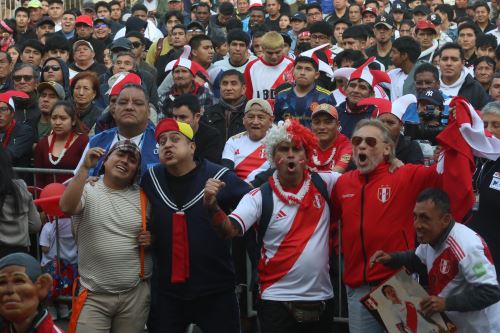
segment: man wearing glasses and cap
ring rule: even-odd
[[[73,216],[73,229],[78,249],[78,257],[80,285],[76,292],[78,306],[74,306],[70,325],[79,333],[96,332],[105,330],[136,333],[143,331],[149,313],[150,291],[149,279],[152,268],[152,261],[148,248],[151,240],[150,233],[146,229],[145,209],[146,205],[136,182],[140,176],[141,154],[139,147],[132,140],[122,140],[117,142],[107,151],[99,146],[88,150],[81,167],[64,192],[60,200],[60,208],[66,214]],[[92,185],[87,182],[87,176],[90,169],[94,167],[104,156],[104,176]]]
[[[95,58],[96,54],[92,44],[89,41],[81,39],[73,43],[73,55],[74,63],[69,66],[69,68],[77,72],[92,71],[100,75],[106,73],[107,69],[102,63],[98,63]]]
[[[89,16],[85,15],[81,15],[76,17],[75,24],[75,36],[69,41],[73,44],[73,48],[75,51],[75,43],[79,40],[84,40],[90,43],[93,52],[96,60],[100,63],[104,63],[103,53],[105,46],[103,42],[92,37],[94,30],[94,24],[93,19]]]

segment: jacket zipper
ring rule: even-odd
[[[367,284],[366,269],[366,263],[367,259],[365,246],[364,243],[364,232],[363,228],[364,222],[364,197],[365,187],[368,181],[368,176],[366,176],[366,182],[363,184],[361,194],[361,210],[360,219],[361,217],[360,226],[360,231],[361,243],[363,258],[363,278],[364,284]]]

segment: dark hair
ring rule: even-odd
[[[330,39],[333,35],[333,30],[331,25],[324,21],[317,21],[319,22],[315,22],[309,26],[309,30],[311,34],[316,33],[321,33],[329,37]]]
[[[360,10],[361,13],[363,8],[361,8],[363,7],[358,4],[355,3],[351,4],[348,8],[349,11],[350,9],[350,8],[354,7],[358,7]]]
[[[15,178],[14,173],[9,155],[3,147],[3,145],[0,145],[0,216],[4,216],[4,211],[3,206],[5,202],[6,197],[10,194],[13,198],[14,204],[13,209],[16,215],[21,213],[20,208],[22,198],[21,197],[21,193],[18,185],[14,181]]]
[[[467,16],[464,16],[456,18],[457,25],[459,26],[465,23],[469,23],[474,24],[474,23],[473,19]]]
[[[250,12],[256,11],[260,11],[264,13],[264,15],[266,14],[266,10],[264,6],[254,6],[254,7],[250,9]]]
[[[58,107],[62,107],[67,114],[70,118],[72,122],[75,121],[75,125],[72,127],[73,131],[74,132],[80,134],[82,133],[82,124],[79,118],[76,110],[74,106],[71,102],[64,100],[58,100],[53,106],[49,113],[51,115],[54,110]]]
[[[224,36],[215,36],[213,39],[213,45],[214,49],[220,48],[223,45],[228,42]]]
[[[120,6],[120,10],[121,10],[121,6],[119,2],[117,0],[113,0],[108,3],[110,8],[115,5],[119,5]]]
[[[73,95],[76,84],[79,80],[83,79],[87,79],[91,81],[93,90],[94,90],[96,94],[95,99],[99,98],[100,92],[100,88],[99,79],[96,73],[91,71],[84,71],[77,74],[72,78],[70,86],[71,91],[71,95]]]
[[[365,61],[365,57],[361,51],[349,49],[346,49],[339,53],[338,53],[334,60],[338,68],[341,68],[341,65],[344,60],[350,60],[354,63],[360,59],[364,59],[362,60]]]
[[[366,0],[364,4],[365,8],[366,8],[367,5],[371,3],[375,4],[377,8],[377,12],[379,12],[380,6],[377,0]]]
[[[19,12],[25,12],[29,17],[29,9],[25,7],[21,7],[23,6],[19,7],[15,9],[15,13],[14,17],[16,17]]]
[[[252,41],[255,38],[259,38],[264,36],[267,31],[263,30],[255,30],[252,35]]]
[[[342,35],[342,39],[351,38],[361,41],[366,41],[368,37],[368,33],[364,26],[358,25],[354,25],[356,26],[352,26],[345,29]]]
[[[172,27],[171,31],[173,32],[174,29],[182,29],[186,34],[187,30],[187,29],[185,25],[181,24],[176,24],[176,25]]]
[[[223,15],[234,15],[234,11],[235,11],[234,5],[230,2],[223,2],[219,5],[218,9],[219,13]]]
[[[308,13],[310,9],[317,9],[321,12],[323,12],[321,5],[318,3],[314,2],[310,4],[307,4],[306,9],[305,7],[306,13],[306,14]]]
[[[496,63],[495,60],[488,56],[482,56],[480,57],[479,57],[475,60],[474,65],[475,69],[481,62],[486,62],[487,64],[492,66],[494,71],[496,67]]]
[[[448,4],[441,4],[436,7],[435,11],[439,11],[447,15],[448,21],[452,21],[454,17],[454,11],[452,6]]]
[[[495,50],[497,48],[498,44],[497,40],[495,36],[491,34],[484,34],[482,33],[477,36],[476,41],[476,48],[480,48],[485,46],[487,47],[491,47]]]
[[[131,10],[132,16],[134,12],[139,11],[145,11],[147,14],[148,10],[147,8],[144,4],[140,3],[135,3],[131,8]]]
[[[476,1],[473,5],[473,7],[472,7],[474,10],[474,12],[477,8],[484,7],[486,8],[488,15],[490,12],[490,8],[488,4],[484,1]]]
[[[165,25],[167,22],[172,16],[177,18],[181,23],[182,24],[184,23],[184,19],[182,13],[179,11],[170,11],[166,13],[164,19],[165,23],[164,21]]]
[[[294,64],[294,68],[299,62],[301,63],[306,62],[312,65],[316,72],[318,72],[319,68],[319,66],[318,64],[313,58],[305,56],[300,56],[300,55],[295,59]]]
[[[109,11],[111,11],[111,6],[108,2],[104,1],[99,1],[97,2],[96,2],[94,6],[95,11],[96,13],[99,7],[104,7]]]
[[[232,30],[227,34],[227,40],[228,44],[231,44],[232,41],[241,41],[245,43],[247,47],[250,45],[250,39],[249,35],[242,30],[236,29]]]
[[[401,53],[405,53],[408,55],[409,59],[412,63],[416,63],[421,52],[421,49],[419,43],[413,38],[408,36],[404,36],[397,39],[393,42],[392,47]]]
[[[183,106],[186,106],[191,112],[194,115],[201,112],[201,107],[197,98],[193,98],[193,95],[189,94],[183,94],[179,96],[173,101],[173,108],[179,108]]]
[[[192,37],[189,42],[189,46],[191,46],[191,49],[194,50],[198,49],[201,45],[202,41],[209,41],[213,43],[211,38],[209,36],[205,35],[195,35],[197,36]]]
[[[466,22],[458,26],[458,35],[460,34],[461,30],[466,29],[471,29],[473,30],[476,37],[480,31],[475,23],[472,23]]]
[[[134,37],[139,39],[143,45],[145,41],[145,37],[138,31],[128,31],[125,36],[126,38],[130,37]]]
[[[448,42],[439,49],[439,56],[441,57],[444,50],[450,49],[454,49],[458,50],[460,54],[460,57],[463,61],[464,57],[464,51],[459,44],[458,44],[454,42]]]
[[[235,69],[230,69],[225,71],[221,74],[220,81],[221,83],[223,79],[228,76],[233,76],[231,75],[237,76],[238,79],[241,84],[244,85],[246,84],[244,76],[242,73]]]
[[[435,207],[440,210],[444,214],[450,213],[450,201],[447,193],[441,189],[435,188],[428,188],[420,192],[416,200],[417,204],[425,201],[430,200],[434,203]]]
[[[408,25],[413,28],[415,25],[414,21],[409,19],[406,19],[402,20],[400,25],[406,24],[407,25]]]
[[[237,18],[232,18],[228,20],[226,24],[226,30],[228,33],[232,31],[233,30],[242,30],[243,28],[243,23]]]
[[[63,1],[64,0],[49,0],[48,3],[49,7],[51,4],[57,3],[58,4],[64,4]]]
[[[434,78],[438,83],[439,81],[439,72],[438,68],[430,63],[425,62],[416,68],[414,75],[414,79],[416,78],[417,74],[428,72],[432,73]]]
[[[77,15],[74,10],[70,9],[66,10],[63,13],[63,15],[72,15],[76,18]]]
[[[209,11],[210,13],[210,5],[208,3],[204,2],[198,2],[196,5],[196,9],[202,7],[206,7]]]
[[[146,102],[149,108],[149,96],[147,91],[144,86],[133,83],[128,83],[122,88],[119,94],[119,95],[126,89],[130,88],[134,88],[140,90],[144,95]]]
[[[495,54],[496,60],[500,60],[500,46],[498,46],[495,51]]]
[[[50,36],[46,36],[45,48],[45,52],[58,49],[61,50],[65,50],[69,52],[71,52],[71,45],[69,41],[62,35],[57,33],[53,33],[55,34],[50,34]]]
[[[44,52],[44,47],[42,43],[39,40],[35,39],[28,39],[22,44],[20,52],[22,54],[27,46],[37,50],[43,54]]]

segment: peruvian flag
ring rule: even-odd
[[[475,199],[472,186],[472,179],[475,169],[474,156],[496,160],[500,155],[500,140],[492,137],[490,133],[485,132],[483,123],[478,114],[465,98],[458,96],[452,99],[450,103],[450,109],[449,122],[445,129],[437,136],[437,140],[442,147],[446,157],[446,163],[440,158],[437,168],[438,172],[443,174],[442,181],[442,185],[450,197],[452,215],[458,221],[467,222],[462,220],[473,206]]]

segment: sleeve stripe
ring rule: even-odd
[[[239,223],[243,231],[243,233],[246,233],[246,227],[241,217],[234,213],[232,213],[228,216],[231,218],[232,218]]]

